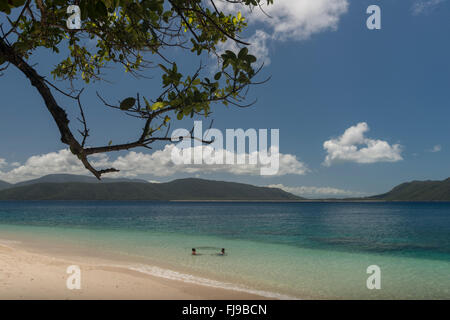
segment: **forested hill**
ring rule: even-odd
[[[379,200],[396,201],[450,201],[450,178],[442,181],[414,181],[406,183],[401,184],[397,186],[390,191],[384,194],[371,197],[367,199]]]
[[[146,181],[119,181],[111,180],[102,183],[88,182],[80,182],[78,177],[75,182],[48,182],[49,179],[45,179],[13,185],[6,189],[0,190],[0,200],[274,200],[278,201],[287,200],[300,200],[303,199],[280,189],[254,186],[248,184],[198,179],[180,179],[165,183],[150,183]],[[66,175],[66,179],[71,178]],[[56,180],[61,181],[60,177]]]

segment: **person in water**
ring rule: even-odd
[[[225,248],[222,248],[220,254],[221,255],[225,255]]]
[[[196,255],[196,249],[194,248],[192,248],[192,255]]]

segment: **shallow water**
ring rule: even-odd
[[[119,257],[132,269],[163,277],[263,294],[269,297],[288,298],[356,298],[417,299],[450,298],[450,203],[229,203],[105,202],[0,202],[0,239],[18,241],[28,246],[42,248],[55,253],[84,255],[88,252],[94,256]],[[381,269],[381,290],[368,290],[366,286],[367,275],[366,270],[369,265],[378,265]],[[226,248],[226,256],[216,255],[222,247]],[[192,247],[197,248],[198,256],[190,256]]]

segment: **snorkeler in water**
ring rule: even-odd
[[[225,248],[222,248],[219,253],[218,253],[214,255],[224,256],[225,254]],[[196,248],[192,248],[192,253],[190,254],[194,255],[201,255],[203,254],[198,254],[197,251],[197,249]],[[204,250],[206,247],[205,248],[202,247]],[[211,249],[213,248],[208,248]]]

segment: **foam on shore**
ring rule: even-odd
[[[261,290],[258,290],[234,284],[228,283],[183,273],[167,269],[164,269],[156,266],[144,265],[134,266],[128,267],[129,270],[135,271],[157,277],[172,280],[182,281],[188,283],[205,286],[222,289],[231,290],[257,295],[267,298],[271,299],[288,300],[298,300],[298,298],[273,292]]]

